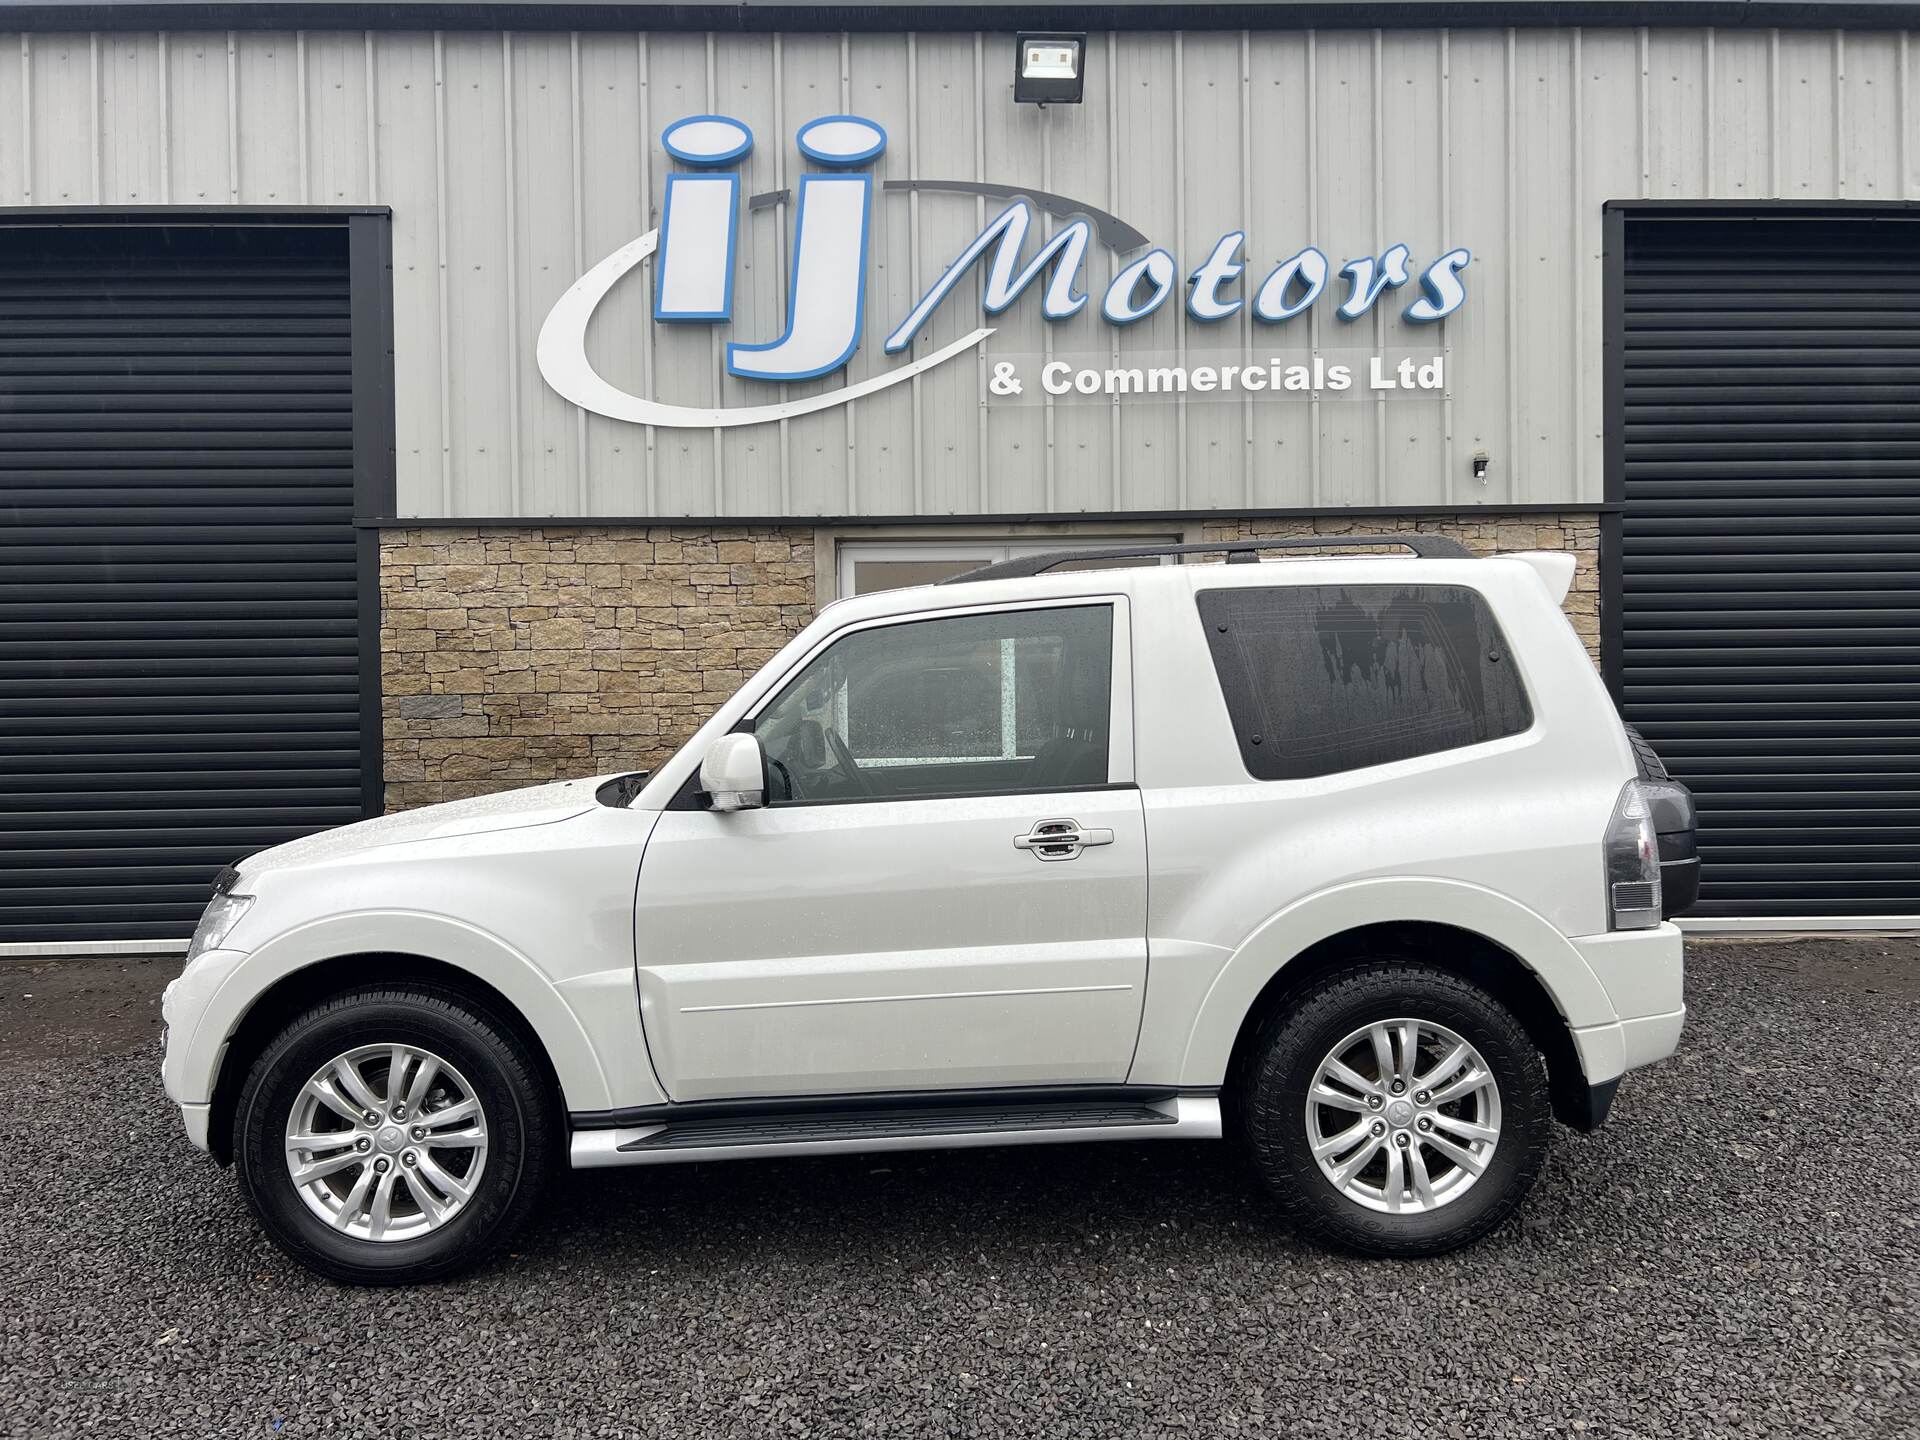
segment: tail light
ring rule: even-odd
[[[1611,928],[1616,930],[1646,928],[1658,925],[1663,917],[1658,842],[1649,798],[1638,779],[1624,785],[1607,829],[1604,846],[1606,888]]]

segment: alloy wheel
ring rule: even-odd
[[[390,1242],[416,1238],[441,1228],[461,1212],[476,1191],[489,1152],[486,1116],[473,1086],[446,1059],[413,1045],[391,1044],[361,1046],[327,1061],[300,1089],[289,1114],[284,1147],[288,1173],[307,1208],[335,1230],[369,1241]]]
[[[1501,1136],[1500,1092],[1489,1065],[1474,1046],[1446,1026],[1416,1018],[1395,1018],[1355,1030],[1331,1049],[1317,1069],[1306,1099],[1307,1136],[1311,1151],[1324,1176],[1346,1197],[1371,1210],[1395,1214],[1431,1212],[1460,1198],[1485,1172]]]

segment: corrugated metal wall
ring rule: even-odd
[[[260,33],[0,36],[0,161],[0,205],[386,203],[394,212],[400,512],[403,516],[864,514],[1584,502],[1601,498],[1600,204],[1608,198],[1904,198],[1920,194],[1919,64],[1908,34],[1608,30],[1095,35],[1084,104],[1039,110],[1010,102],[1010,35],[707,36],[678,34]],[[1193,268],[1222,232],[1245,225],[1253,278],[1309,243],[1338,261],[1404,240],[1422,264],[1452,244],[1473,249],[1466,306],[1438,329],[1404,327],[1396,305],[1344,332],[1328,301],[1284,327],[1194,326],[1172,311],[1116,332],[1091,313],[1047,326],[1031,292],[1002,317],[993,354],[1200,358],[1202,346],[1286,355],[1439,345],[1451,366],[1447,393],[1302,401],[1263,397],[1033,406],[987,403],[985,363],[954,362],[881,396],[781,425],[717,432],[649,430],[582,414],[546,389],[533,358],[545,310],[583,268],[656,223],[667,166],[657,135],[675,117],[714,110],[744,118],[757,132],[746,192],[785,189],[801,169],[791,136],[804,119],[847,110],[880,120],[892,137],[880,178],[990,179],[1061,192],[1121,216]],[[589,335],[594,358],[613,382],[680,404],[764,403],[768,387],[722,377],[721,335],[709,327],[652,327],[638,281],[615,291]],[[877,201],[875,282],[853,380],[888,368],[879,340],[989,213],[981,200],[897,193]],[[791,206],[746,220],[734,336],[763,340],[779,332]],[[980,321],[965,292],[944,306],[930,333],[949,340]],[[1101,286],[1120,261],[1096,249],[1089,279]],[[1485,485],[1469,478],[1468,458],[1484,448],[1493,463]]]

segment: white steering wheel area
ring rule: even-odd
[[[586,354],[585,335],[592,316],[613,286],[657,249],[658,229],[649,231],[609,255],[577,280],[551,309],[541,329],[536,350],[538,366],[548,385],[564,398],[590,412],[635,423],[674,428],[724,428],[774,422],[824,410],[882,391],[977,347],[995,331],[990,327],[980,328],[908,365],[830,392],[772,405],[702,408],[667,404],[623,391],[600,376]]]

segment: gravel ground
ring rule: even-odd
[[[1523,1216],[1471,1252],[1417,1265],[1364,1261],[1318,1251],[1277,1222],[1224,1146],[1169,1143],[710,1166],[574,1176],[512,1256],[469,1281],[409,1292],[335,1289],[292,1267],[256,1233],[227,1175],[189,1150],[156,1084],[155,996],[170,967],[124,963],[0,969],[0,1295],[0,1428],[11,1435],[562,1436],[1227,1436],[1910,1436],[1920,1431],[1920,943],[1860,940],[1692,947],[1691,1023],[1678,1058],[1629,1079],[1606,1130],[1589,1138],[1565,1132]]]

